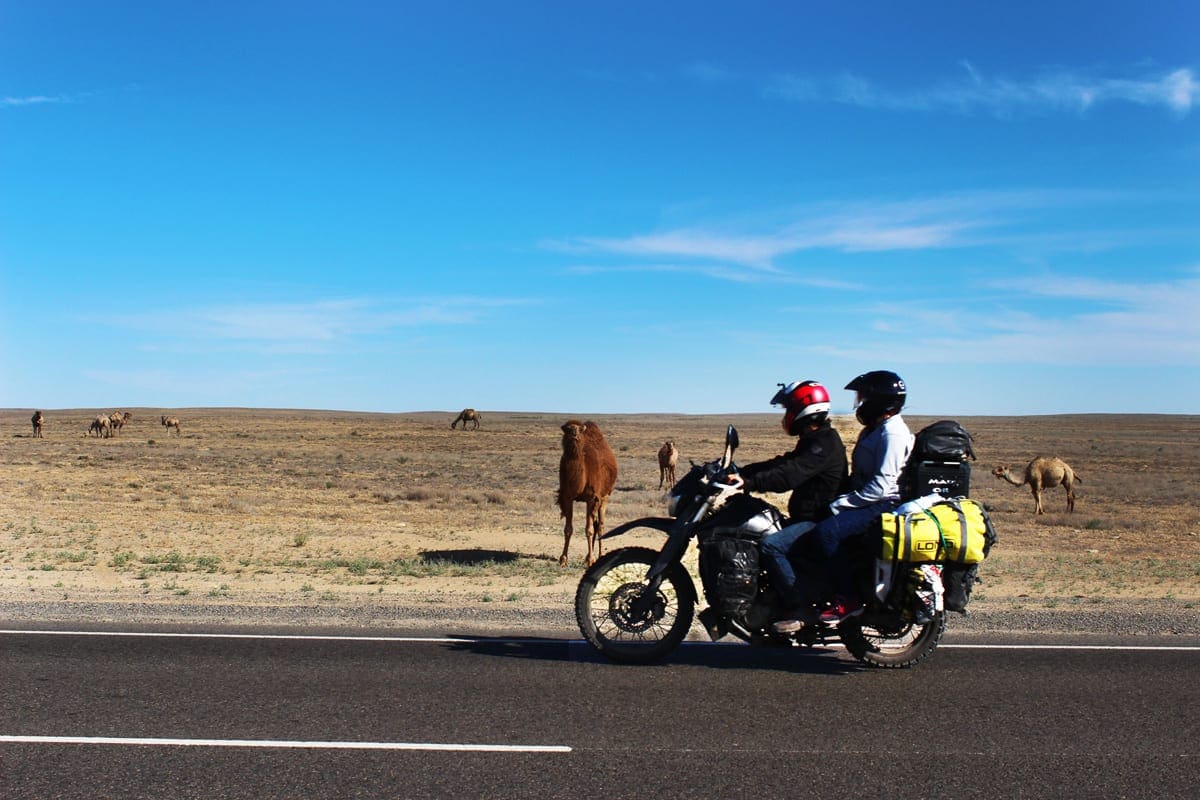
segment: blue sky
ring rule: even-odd
[[[893,368],[909,381],[911,413],[941,415],[1119,412],[1200,413],[1200,5],[1184,2],[683,3],[19,2],[0,2],[0,407],[68,408],[238,406],[399,411],[477,409],[576,412],[766,412],[777,382],[815,377],[832,388],[837,411],[850,408],[845,382],[866,369]]]

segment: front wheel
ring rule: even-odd
[[[677,562],[668,567],[658,588],[650,594],[646,575],[659,556],[656,551],[640,547],[627,547],[609,553],[588,568],[581,579],[575,598],[575,613],[582,635],[602,654],[615,661],[627,663],[647,663],[661,659],[674,650],[687,634],[692,624],[696,599],[695,587],[685,569]]]
[[[858,618],[848,619],[839,625],[838,634],[846,648],[856,659],[873,666],[887,668],[906,668],[914,666],[933,652],[945,630],[945,612],[938,612],[931,621],[922,625],[903,623],[873,627],[866,625]]]

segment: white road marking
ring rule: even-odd
[[[1055,644],[940,644],[938,649],[994,649],[1017,650],[1073,650],[1096,651],[1200,651],[1200,646],[1186,646],[1166,645],[1162,646],[1144,645],[1077,645]]]
[[[580,639],[529,638],[523,637],[499,638],[468,636],[450,637],[314,635],[294,634],[260,634],[106,631],[34,630],[0,630],[1,635],[155,638],[253,640],[365,642],[457,644],[512,644],[579,645],[587,643]],[[941,643],[939,649],[1051,650],[1114,651],[1174,651],[1191,652],[1200,651],[1200,646],[1170,645],[1016,644],[1001,644]],[[741,642],[720,642],[684,641],[681,646],[723,647],[747,645]],[[830,642],[819,647],[826,648],[840,648],[840,643]]]
[[[421,637],[375,636],[311,635],[265,634],[199,633],[166,632],[108,631],[11,630],[0,630],[0,635],[31,635],[54,636],[157,638],[254,640],[331,641],[410,643],[456,643],[491,642],[495,643],[543,641],[549,643],[563,641],[552,639],[527,639],[523,638],[501,639],[483,639],[471,637]]]
[[[0,743],[94,745],[249,748],[363,750],[401,750],[479,752],[560,753],[572,752],[572,747],[560,745],[515,745],[391,742],[312,741],[274,740],[156,738],[124,737],[46,736],[0,735]]]

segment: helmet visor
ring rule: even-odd
[[[791,397],[792,393],[799,384],[796,382],[791,382],[787,384],[779,384],[780,388],[771,399],[770,405],[781,405],[786,408],[791,405]]]

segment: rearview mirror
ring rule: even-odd
[[[721,463],[723,468],[728,468],[733,462],[733,455],[734,451],[739,445],[738,433],[732,425],[729,425],[727,429],[725,448]]]

